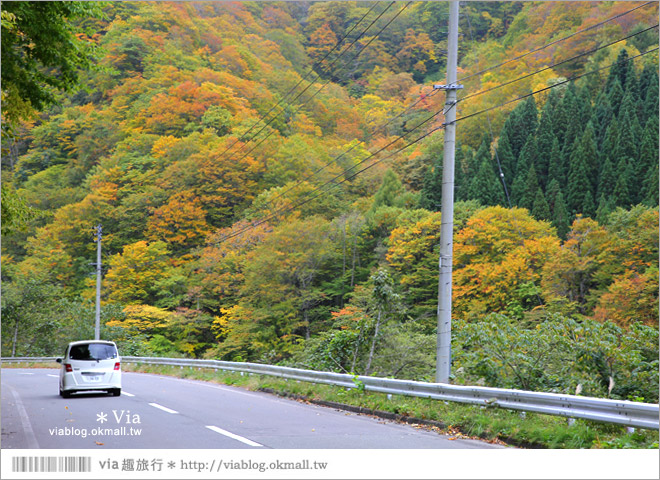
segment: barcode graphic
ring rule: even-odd
[[[91,457],[75,456],[64,457],[46,456],[21,456],[12,458],[12,472],[91,472]]]

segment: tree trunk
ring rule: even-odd
[[[355,374],[356,372],[356,366],[360,348],[362,341],[364,329],[364,320],[362,320],[361,323],[357,341],[354,352],[353,357],[351,369],[351,373]]]
[[[304,322],[305,326],[305,336],[306,340],[310,340],[310,326],[309,322],[308,311],[306,307],[303,311]]]
[[[381,311],[379,310],[373,338],[368,359],[367,365],[365,369],[365,375],[369,375],[372,362],[374,354],[377,337],[381,320]]]
[[[352,290],[354,287],[355,268],[356,262],[356,236],[358,236],[354,234],[353,238],[352,253],[352,265],[351,280],[351,284],[350,285]]]
[[[12,357],[15,357],[16,348],[18,333],[19,322],[17,317],[15,324],[15,327],[13,340],[12,351]]]
[[[344,307],[345,287],[346,261],[346,223],[343,224],[342,235],[343,261],[342,272],[342,285],[341,304],[341,308]]]

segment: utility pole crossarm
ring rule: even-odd
[[[444,90],[455,90],[462,89],[465,87],[461,84],[450,84],[446,85],[441,84],[437,85],[434,85],[434,89],[439,90],[437,89]]]

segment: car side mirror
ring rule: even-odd
[[[56,362],[61,364],[63,360],[62,358],[58,358],[57,357]]]

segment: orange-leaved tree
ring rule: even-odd
[[[176,248],[184,248],[201,244],[209,231],[205,218],[205,212],[199,199],[190,191],[183,191],[173,195],[165,205],[155,209],[149,220],[146,233],[148,238],[153,241],[162,240]]]

